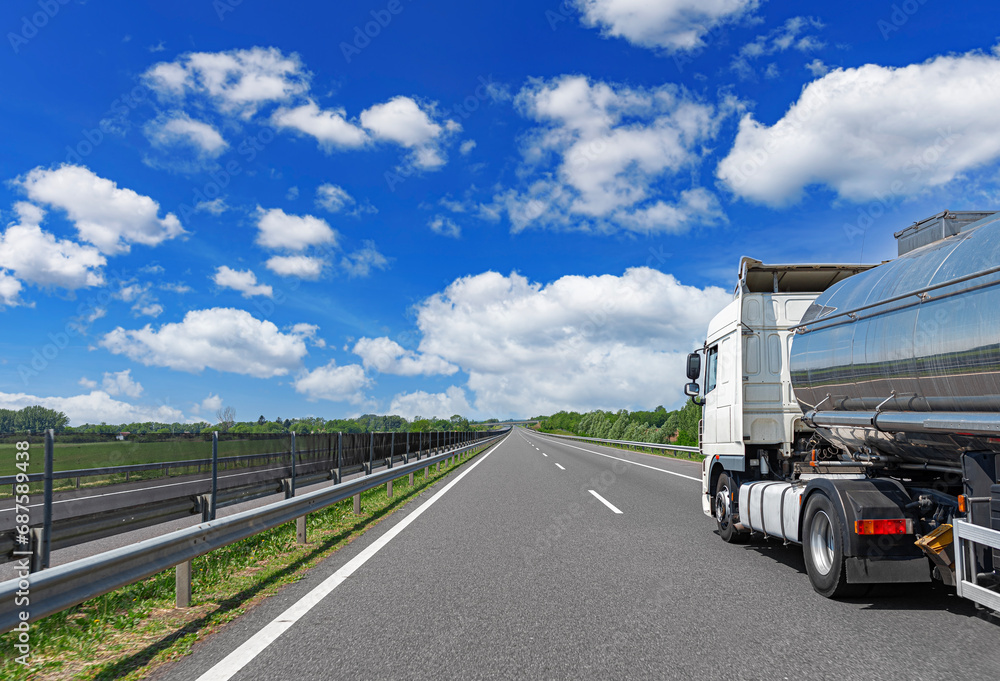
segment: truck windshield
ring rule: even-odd
[[[717,382],[718,355],[718,346],[716,345],[709,349],[707,357],[706,386],[705,392],[706,396],[710,392],[715,389]]]

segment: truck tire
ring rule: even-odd
[[[808,500],[803,518],[803,553],[809,579],[815,591],[828,598],[841,598],[855,596],[867,591],[869,585],[861,584],[847,584],[842,523],[833,503],[824,493],[815,493]]]
[[[724,471],[719,477],[716,487],[716,494],[713,502],[714,506],[713,511],[716,519],[720,537],[727,543],[736,544],[746,543],[749,537],[749,533],[742,533],[736,530],[733,514],[733,505],[732,501],[737,492],[732,479]]]

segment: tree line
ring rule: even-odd
[[[681,409],[668,412],[662,405],[651,411],[628,411],[623,409],[616,412],[596,410],[584,414],[562,411],[552,415],[538,417],[540,430],[551,432],[563,431],[580,436],[661,444],[676,444],[684,446],[696,446],[698,442],[698,424],[701,418],[701,408],[689,400]]]

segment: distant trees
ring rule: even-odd
[[[623,409],[616,412],[596,410],[581,415],[575,412],[559,412],[549,417],[540,417],[540,429],[548,431],[561,430],[588,437],[665,444],[672,443],[694,446],[698,444],[698,424],[701,417],[701,408],[689,400],[680,410],[668,412],[662,405],[651,411],[629,412]]]
[[[35,405],[18,410],[0,409],[0,433],[41,433],[50,428],[59,433],[68,426],[69,418],[62,412]]]
[[[223,431],[227,431],[235,424],[236,412],[235,408],[230,406],[226,406],[219,409],[216,414],[220,427]]]

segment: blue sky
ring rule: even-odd
[[[874,262],[895,256],[893,232],[940,210],[992,209],[998,202],[1000,71],[996,10],[987,2],[818,3],[741,0],[581,0],[493,3],[388,1],[331,3],[210,0],[167,2],[7,1],[2,8],[0,202],[0,407],[44,404],[83,422],[214,420],[217,408],[233,406],[239,419],[396,413],[406,416],[525,416],[565,409],[677,407],[682,401],[682,356],[698,343],[711,316],[726,302],[741,255],[772,262]]]

